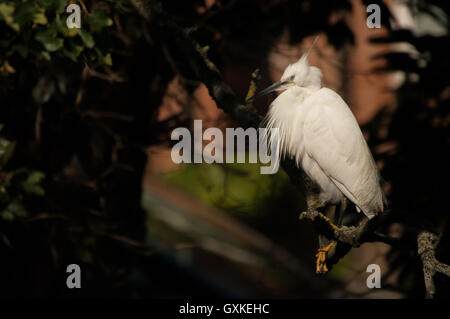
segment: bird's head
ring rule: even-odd
[[[288,65],[284,71],[279,81],[276,82],[270,86],[251,97],[247,98],[247,103],[257,98],[265,95],[271,92],[276,91],[280,91],[285,90],[293,86],[306,87],[319,88],[321,87],[322,73],[320,69],[314,66],[309,65],[308,56],[311,50],[314,46],[318,38],[316,37],[312,45],[307,52],[303,54],[297,62]]]

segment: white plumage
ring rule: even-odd
[[[370,218],[384,210],[385,198],[380,187],[380,178],[373,158],[356,120],[349,107],[337,93],[330,89],[321,87],[322,74],[320,69],[309,65],[307,59],[308,51],[295,63],[290,65],[286,68],[280,81],[254,96],[253,98],[263,95],[275,90],[284,90],[271,104],[265,119],[268,128],[279,128],[279,138],[281,155],[293,158],[297,164],[320,189],[319,197],[320,203],[317,207],[327,204],[337,204],[343,202],[345,197],[355,204],[357,209]]]

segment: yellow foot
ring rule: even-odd
[[[328,216],[323,215],[323,219],[332,229],[336,231],[336,230],[340,230],[342,229],[334,224],[333,223],[330,218],[326,217]]]
[[[326,265],[326,257],[328,252],[332,247],[336,245],[336,242],[331,242],[330,244],[325,247],[321,248],[319,248],[317,253],[316,256],[316,273],[319,274],[324,274],[328,272],[328,269]]]

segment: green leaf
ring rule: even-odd
[[[22,58],[26,58],[28,55],[29,50],[27,46],[19,44],[15,45],[13,45],[12,50],[18,53]]]
[[[104,64],[112,66],[112,58],[110,53],[107,53],[105,56],[97,47],[95,50],[97,54],[99,61]]]
[[[2,214],[0,214],[3,220],[10,221],[14,220],[14,214],[8,210],[5,210],[0,213]]]
[[[15,216],[20,217],[24,217],[28,215],[27,211],[25,209],[21,203],[17,200],[14,200],[10,202],[6,209],[3,213],[6,211],[13,215],[12,217],[14,218]],[[10,218],[11,217],[8,213],[8,217]]]
[[[102,62],[105,63],[107,65],[111,66],[112,64],[112,58],[110,53],[107,53],[104,57],[103,55]]]
[[[6,24],[16,31],[20,31],[20,25],[16,22],[14,20],[13,14],[15,10],[15,9],[14,5],[5,3],[0,3],[0,20],[4,20]]]
[[[34,15],[33,20],[34,23],[39,24],[45,25],[48,24],[48,21],[46,16],[45,13],[44,9],[40,9],[40,11]]]
[[[13,12],[14,14],[15,9],[14,5],[5,3],[0,3],[0,18],[1,16],[4,20],[7,17],[12,18]]]
[[[39,196],[44,196],[45,194],[45,193],[44,189],[40,186],[39,185],[22,183],[22,187],[25,192],[29,194],[33,194]]]
[[[10,142],[6,147],[4,150],[3,154],[0,157],[0,165],[1,167],[5,166],[12,156],[13,155],[16,143],[14,142]]]
[[[42,172],[38,171],[34,171],[32,172],[31,172],[26,181],[26,183],[33,184],[38,184],[44,177],[45,179],[45,174]]]
[[[97,9],[88,14],[87,21],[93,32],[96,32],[101,31],[102,28],[110,26],[113,24],[113,20],[109,17],[108,16],[105,11]]]
[[[84,44],[89,48],[93,48],[95,44],[95,42],[92,35],[88,32],[81,29],[79,34],[82,39]]]
[[[6,71],[6,72],[11,74],[16,72],[16,70],[12,67],[8,61],[9,60],[5,60],[2,66],[0,66],[0,70],[5,71]]]
[[[77,59],[81,53],[84,49],[84,46],[80,45],[72,44],[71,43],[69,51],[68,49],[65,49],[62,51],[63,55],[71,59],[72,61],[77,62]]]
[[[52,23],[52,28],[65,37],[73,37],[77,35],[79,31],[79,29],[74,28],[70,29],[67,27],[65,19],[61,19],[60,15],[58,13]]]
[[[28,2],[22,2],[16,9],[14,15],[14,21],[18,23],[23,26],[25,24],[29,23],[33,23],[34,18],[35,14],[39,13],[39,9],[36,8],[34,2],[30,1]]]
[[[68,1],[66,0],[38,0],[38,3],[42,6],[46,8],[54,9],[58,12],[60,12],[65,9],[66,6]]]
[[[53,36],[49,30],[45,30],[47,31],[42,31],[37,33],[35,37],[35,39],[42,43],[47,51],[52,52],[56,51],[62,48],[64,44],[64,40],[60,38]]]
[[[40,54],[41,57],[45,60],[50,61],[51,59],[51,54],[50,56],[49,52],[45,51],[42,51]]]

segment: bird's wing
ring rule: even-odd
[[[348,106],[337,93],[329,89],[323,88],[307,98],[304,102],[309,106],[304,123],[304,137],[306,154],[316,161],[324,172],[328,176],[344,195],[357,205],[364,213],[370,217],[375,213],[382,210],[382,198],[380,207],[380,200],[375,196],[382,197],[378,179],[378,173],[371,154],[357,122]]]

